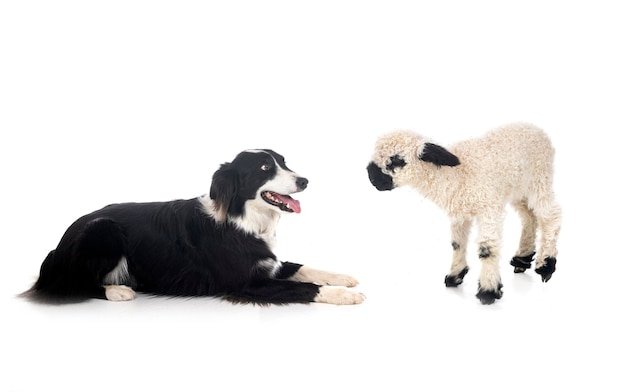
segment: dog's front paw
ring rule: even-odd
[[[325,303],[340,305],[347,305],[358,304],[362,303],[365,299],[365,295],[361,293],[351,291],[343,288],[321,286],[318,295],[314,298],[314,302]]]
[[[341,274],[314,269],[304,266],[297,271],[291,279],[297,281],[314,283],[323,286],[335,286],[354,287],[359,284],[358,280],[349,275]]]
[[[319,284],[329,286],[335,286],[354,287],[358,285],[359,283],[357,279],[349,275],[339,274],[334,274],[330,273],[322,282],[319,282]]]

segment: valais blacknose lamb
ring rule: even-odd
[[[561,224],[561,209],[555,200],[553,189],[553,173],[554,149],[547,135],[536,126],[526,123],[512,123],[493,130],[482,137],[462,141],[445,148],[416,133],[405,131],[398,131],[383,135],[377,140],[372,158],[367,168],[371,183],[379,190],[389,190],[401,186],[411,186],[444,210],[451,220],[451,243],[453,252],[451,268],[445,279],[445,285],[452,288],[461,284],[468,271],[466,256],[468,238],[473,222],[477,223],[478,256],[482,263],[479,279],[477,296],[483,304],[492,304],[503,295],[499,266],[503,223],[506,205],[510,203],[521,216],[522,228],[519,247],[511,262],[517,274],[529,268],[537,251],[535,270],[546,283],[555,271],[557,252],[557,241]],[[538,251],[535,243],[540,231]]]

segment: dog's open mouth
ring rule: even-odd
[[[290,212],[301,213],[300,202],[292,198],[288,195],[284,195],[269,191],[265,191],[261,193],[262,197],[266,202],[279,208],[283,211]]]

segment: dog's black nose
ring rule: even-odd
[[[299,190],[305,190],[308,184],[308,179],[307,179],[303,177],[299,177],[297,178],[296,179],[296,185]]]

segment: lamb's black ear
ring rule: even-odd
[[[232,169],[230,163],[223,163],[213,176],[209,196],[213,200],[214,204],[215,219],[219,222],[224,222],[226,219],[228,211],[238,189],[238,176],[235,170]]]
[[[419,157],[419,159],[426,162],[430,162],[438,166],[456,166],[460,164],[459,158],[444,148],[438,145],[431,143],[425,143],[422,152]]]

